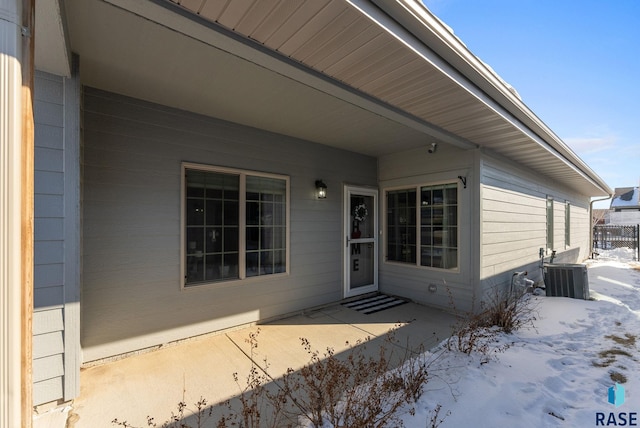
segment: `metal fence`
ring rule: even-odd
[[[640,260],[640,225],[598,225],[593,227],[593,245],[594,249],[603,249],[630,248],[636,250],[636,260]]]

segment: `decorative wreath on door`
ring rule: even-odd
[[[363,203],[361,203],[355,206],[353,216],[355,221],[360,222],[364,222],[368,214],[367,206]]]

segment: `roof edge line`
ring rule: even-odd
[[[426,45],[460,72],[466,78],[489,96],[516,119],[531,130],[556,151],[567,162],[576,168],[606,194],[612,194],[612,189],[569,147],[509,89],[505,81],[494,71],[471,52],[457,36],[438,18],[422,4],[413,0],[369,0],[402,26],[421,42]],[[421,24],[419,33],[416,28],[411,28],[410,19],[415,24]],[[440,46],[432,46],[426,42],[437,42]],[[356,0],[347,0],[351,3],[356,2],[361,3]],[[459,64],[463,66],[462,70],[458,68]],[[455,56],[451,57],[451,51]]]

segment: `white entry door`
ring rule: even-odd
[[[344,292],[345,298],[378,290],[378,193],[376,189],[365,188],[350,186],[345,186],[345,197],[344,204],[345,216],[344,220],[345,242],[345,288]]]

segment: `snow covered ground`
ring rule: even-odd
[[[587,263],[591,301],[555,297],[535,296],[536,318],[532,328],[524,328],[512,334],[499,334],[497,346],[508,345],[507,349],[488,361],[485,356],[448,352],[433,363],[429,371],[435,376],[426,386],[425,391],[416,407],[415,417],[408,414],[403,417],[405,427],[429,427],[433,409],[440,404],[439,419],[445,417],[439,427],[549,427],[640,426],[640,263],[634,262],[631,250],[622,249],[602,252],[598,259]],[[617,381],[625,387],[625,402],[618,407],[608,402],[608,391]]]

